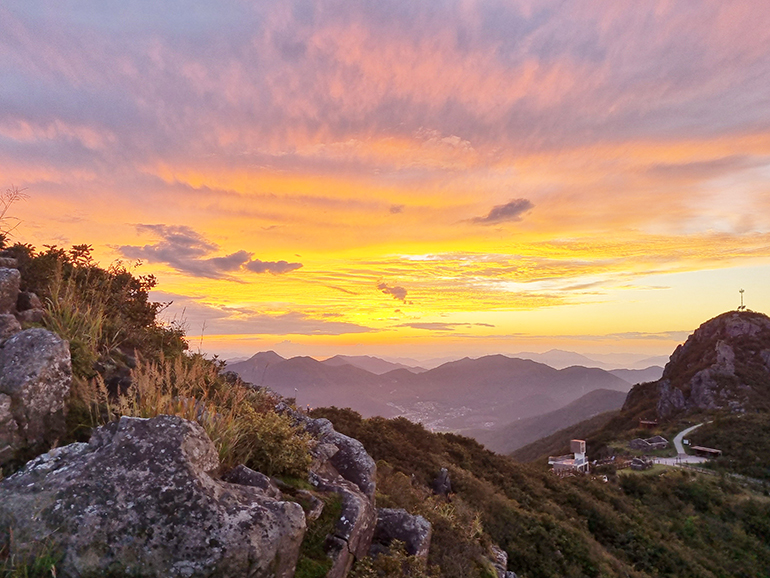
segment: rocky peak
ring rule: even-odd
[[[750,311],[731,311],[718,316],[704,323],[681,345],[676,348],[665,368],[657,389],[659,397],[657,408],[658,415],[664,418],[683,411],[721,409],[737,412],[743,412],[751,409],[770,410],[770,318],[763,314]]]

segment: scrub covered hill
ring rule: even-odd
[[[701,578],[770,576],[770,499],[749,493],[734,481],[674,469],[662,476],[628,475],[606,483],[599,478],[579,477],[560,479],[549,472],[488,451],[473,440],[452,434],[434,434],[405,419],[364,418],[350,410],[326,408],[314,410],[311,415],[330,419],[337,430],[360,440],[378,463],[378,503],[418,512],[423,492],[441,467],[448,468],[456,494],[447,505],[449,519],[460,515],[477,522],[482,537],[498,544],[508,552],[510,569],[527,578],[597,576],[661,576]],[[464,577],[485,576],[474,564],[474,541],[434,516],[434,541],[429,561],[441,566],[442,576]]]

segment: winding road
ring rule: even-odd
[[[677,465],[685,463],[701,463],[707,461],[707,458],[686,454],[682,441],[686,435],[705,424],[701,423],[685,429],[678,433],[673,440],[674,446],[678,454],[676,457],[670,458],[658,458],[656,462],[667,465]]]

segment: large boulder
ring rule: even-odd
[[[214,477],[220,465],[215,447],[198,424],[173,416],[161,416],[151,419],[125,418],[96,430],[88,444],[81,443],[60,447],[31,461],[22,471],[0,482],[0,528],[13,528],[16,548],[23,551],[42,540],[63,556],[57,567],[58,576],[83,578],[113,575],[156,577],[217,577],[290,578],[293,574],[306,525],[301,505],[271,498],[261,488],[224,482]]]
[[[20,439],[18,433],[18,426],[11,411],[11,398],[4,394],[0,394],[0,465],[9,462],[14,456],[20,444]]]
[[[15,334],[0,345],[0,394],[10,400],[10,413],[13,419],[13,424],[6,420],[3,426],[2,410],[0,410],[0,455],[4,443],[11,445],[14,451],[22,448],[31,451],[44,451],[65,432],[66,404],[71,384],[71,361],[68,343],[49,331],[39,328],[33,328]],[[0,466],[4,462],[0,456]]]
[[[329,476],[327,472],[321,474],[310,471],[310,481],[317,491],[338,494],[341,500],[341,514],[332,533],[325,538],[325,550],[333,563],[326,578],[345,578],[355,560],[367,556],[371,545],[376,523],[376,515],[374,506],[355,484],[338,476]]]
[[[403,542],[406,550],[409,555],[427,559],[432,535],[432,526],[423,516],[409,514],[405,509],[377,508],[377,522],[373,540],[372,553],[376,554],[387,550],[394,540]]]
[[[498,546],[494,544],[490,546],[490,560],[495,570],[497,578],[517,578],[515,572],[507,570],[508,558],[507,552]]]

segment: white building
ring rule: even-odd
[[[552,466],[555,473],[562,475],[573,472],[589,473],[589,464],[586,455],[586,444],[585,440],[571,440],[570,447],[572,454],[561,456],[550,456],[548,462]]]

